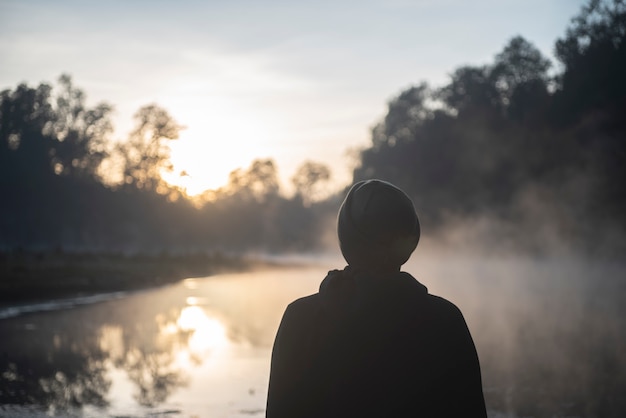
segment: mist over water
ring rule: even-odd
[[[486,256],[466,255],[450,252],[448,256],[427,254],[418,252],[406,267],[428,286],[430,292],[444,297],[457,304],[464,314],[476,344],[481,363],[486,403],[493,416],[536,416],[617,417],[626,414],[626,402],[623,396],[626,391],[626,324],[624,320],[626,288],[624,262],[596,261],[571,256],[538,258],[523,256]]]

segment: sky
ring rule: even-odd
[[[75,85],[86,92],[89,106],[105,100],[114,106],[115,139],[123,141],[132,127],[132,116],[141,106],[157,102],[186,128],[172,145],[172,160],[175,169],[168,181],[184,186],[192,194],[225,185],[231,170],[248,167],[255,158],[272,158],[277,165],[282,185],[289,191],[290,178],[306,159],[327,164],[332,172],[334,189],[350,183],[354,151],[369,144],[371,128],[384,117],[388,101],[408,87],[425,81],[435,87],[445,84],[453,70],[463,65],[487,65],[513,36],[522,35],[552,59],[555,39],[562,37],[571,18],[579,12],[584,0],[464,0],[298,1],[187,0],[171,1],[0,0],[0,89],[13,88],[23,81],[33,86],[43,82],[55,82],[63,72],[72,75]]]

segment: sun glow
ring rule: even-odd
[[[238,168],[247,168],[254,159],[271,157],[274,153],[272,141],[281,129],[277,117],[264,104],[266,96],[250,94],[245,95],[236,90],[224,91],[224,87],[202,80],[174,80],[171,86],[157,101],[165,107],[179,123],[186,127],[180,134],[180,139],[171,143],[171,160],[174,170],[162,176],[168,182],[186,189],[186,193],[191,196],[197,195],[208,189],[215,190],[227,183],[230,172]]]
[[[198,306],[188,306],[182,310],[177,322],[179,328],[186,331],[192,331],[193,333],[189,341],[189,348],[192,353],[199,354],[225,346],[227,342],[226,330],[222,323],[217,319],[208,317],[203,309]]]

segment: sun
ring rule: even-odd
[[[260,109],[256,109],[247,104],[229,97],[214,97],[186,95],[178,95],[160,99],[178,122],[185,127],[178,140],[171,142],[171,161],[173,165],[173,171],[162,176],[169,183],[184,188],[189,196],[197,195],[208,189],[215,190],[227,183],[230,172],[238,168],[246,168],[254,159],[272,157],[274,149],[271,139],[276,131],[271,115],[265,113]]]

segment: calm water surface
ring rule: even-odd
[[[100,302],[0,319],[0,417],[39,416],[137,417],[158,416],[187,417],[264,417],[271,348],[282,313],[289,301],[315,292],[330,266],[316,268],[267,271],[189,279],[178,284]],[[472,258],[438,259],[419,255],[407,268],[435,293],[450,299],[461,308],[473,334],[481,361],[486,398],[491,417],[518,416],[626,417],[626,328],[625,323],[626,277],[623,263],[593,263],[570,259],[533,260],[520,258],[480,259]]]
[[[286,305],[297,297],[315,292],[326,269],[300,269],[296,271],[282,270],[189,279],[175,285],[143,292],[114,300],[60,310],[29,314],[0,320],[2,376],[0,380],[0,416],[34,416],[46,414],[96,416],[145,416],[152,415],[214,417],[263,416],[269,370],[269,361],[274,335]]]

